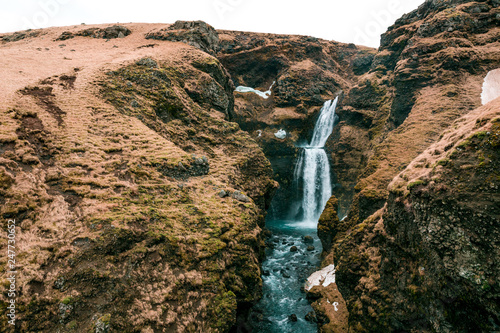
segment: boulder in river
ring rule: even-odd
[[[310,312],[306,314],[305,319],[306,321],[316,323],[317,321],[316,315],[314,311],[310,311]]]
[[[314,238],[313,237],[308,235],[309,236],[304,236],[304,243],[309,244],[313,244],[314,240]]]

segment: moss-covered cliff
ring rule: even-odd
[[[498,208],[499,196],[498,151],[500,103],[496,102],[475,110],[453,124],[438,142],[432,145],[395,178],[389,186],[390,194],[385,206],[362,223],[348,230],[338,223],[331,251],[326,260],[336,262],[338,287],[347,302],[350,327],[356,331],[365,332],[394,331],[443,332],[447,331],[488,332],[496,329],[499,321],[498,294],[498,248],[500,212]]]
[[[227,73],[216,58],[191,46],[167,41],[150,42],[143,37],[153,26],[127,25],[132,34],[108,42],[79,33],[78,27],[42,30],[43,39],[29,36],[18,41],[6,41],[0,46],[5,54],[13,53],[11,57],[0,60],[12,80],[2,82],[0,173],[2,228],[7,228],[7,219],[15,219],[18,227],[16,256],[17,270],[17,330],[25,332],[226,332],[234,325],[238,306],[253,302],[260,297],[261,283],[259,261],[262,254],[262,230],[265,212],[275,187],[270,165],[256,142],[235,123],[229,121],[233,106],[233,86]],[[6,285],[6,256],[1,255],[2,284]],[[0,311],[4,313],[9,299],[6,293],[2,293]],[[2,315],[1,331],[11,330],[6,316]],[[19,59],[18,52],[35,53],[33,59]],[[62,45],[58,38],[75,34]],[[1,240],[2,253],[6,253],[6,237]],[[19,68],[33,68],[24,74]]]
[[[500,67],[498,41],[499,7],[495,2],[441,1],[426,1],[420,8],[398,20],[381,38],[381,45],[372,62],[370,71],[359,79],[359,84],[349,91],[339,112],[341,121],[330,141],[334,169],[342,186],[333,191],[339,199],[341,212],[351,211],[349,218],[355,223],[359,223],[383,206],[388,194],[387,186],[394,176],[404,169],[414,158],[436,140],[452,121],[481,105],[480,95],[482,82],[488,71]]]
[[[487,332],[497,330],[500,324],[497,283],[499,273],[495,263],[498,259],[498,184],[496,144],[500,108],[498,102],[481,107],[481,86],[488,71],[500,67],[500,53],[498,21],[500,10],[496,1],[426,1],[419,9],[403,17],[382,36],[382,42],[369,71],[347,95],[336,137],[331,142],[334,165],[339,183],[346,184],[336,192],[341,206],[351,202],[342,199],[346,196],[353,198],[346,220],[327,219],[319,223],[321,228],[333,231],[323,239],[333,244],[324,261],[325,265],[336,263],[338,287],[347,304],[350,329],[357,332],[413,331],[418,332]],[[358,152],[358,167],[346,174],[340,169],[354,165],[351,151]]]

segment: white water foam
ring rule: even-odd
[[[333,130],[335,118],[335,111],[337,106],[338,100],[338,96],[334,101],[330,100],[325,102],[315,126],[312,139],[309,147],[323,148],[325,145],[327,140],[331,134]]]

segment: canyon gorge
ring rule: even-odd
[[[420,7],[400,18],[382,35],[379,49],[303,36],[217,30],[203,21],[179,21],[172,24],[123,24],[79,25],[0,34],[0,211],[5,232],[8,220],[16,220],[16,325],[8,323],[8,238],[0,239],[0,277],[3,287],[0,300],[1,332],[495,332],[500,330],[500,162],[500,1],[426,0]]]

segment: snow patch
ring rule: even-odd
[[[235,91],[243,93],[251,92],[256,94],[265,99],[266,99],[271,96],[272,92],[271,90],[275,83],[275,81],[274,80],[272,84],[270,87],[267,91],[263,92],[254,89],[254,88],[242,86],[238,86]]]
[[[315,286],[321,286],[326,287],[330,285],[331,284],[335,283],[335,266],[333,265],[329,265],[321,270],[314,273],[308,278],[306,283],[305,288],[308,292],[310,290]]]
[[[484,80],[482,92],[481,97],[483,106],[484,105],[497,98],[500,97],[500,69],[491,70],[487,75]]]
[[[273,134],[279,139],[285,139],[287,135],[287,132],[285,130],[281,129],[277,132]]]

